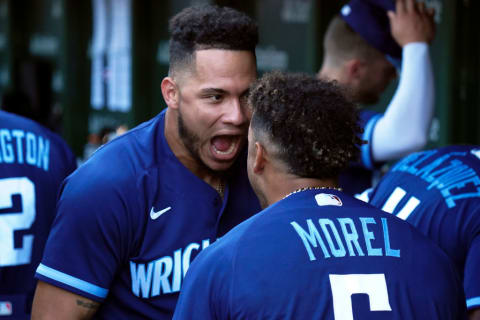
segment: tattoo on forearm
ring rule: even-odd
[[[92,302],[84,301],[77,299],[76,301],[77,305],[88,309],[97,309],[99,305],[100,304]]]

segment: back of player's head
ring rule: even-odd
[[[248,100],[253,112],[251,126],[255,139],[261,142],[270,149],[274,156],[285,164],[291,174],[302,177],[323,179],[328,178],[335,178],[352,160],[357,159],[359,152],[358,148],[362,141],[359,136],[362,130],[358,124],[357,106],[347,100],[341,90],[335,83],[317,79],[309,75],[274,72],[265,75],[252,85]]]
[[[327,59],[328,63],[334,66],[339,66],[344,62],[350,59],[372,59],[376,57],[380,57],[382,54],[376,49],[367,43],[367,41],[359,34],[352,29],[343,19],[336,15],[331,21],[327,29],[324,39],[324,43],[325,59]]]
[[[371,60],[384,54],[394,65],[399,66],[401,62],[402,49],[396,42],[390,31],[390,24],[387,11],[395,11],[395,3],[391,0],[350,0],[349,3],[343,6],[339,14],[331,22],[328,28],[324,41],[326,64],[336,66],[347,60],[354,58]]]
[[[170,73],[171,75],[181,68],[193,62],[194,58],[194,52],[197,50],[214,49],[239,50],[251,51],[254,55],[256,46],[258,42],[258,27],[255,21],[243,13],[231,8],[212,5],[200,5],[186,8],[172,18],[169,23],[169,28],[171,36],[170,41]]]

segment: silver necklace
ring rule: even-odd
[[[342,188],[334,187],[327,187],[323,186],[321,187],[317,186],[315,187],[303,187],[295,190],[283,197],[282,200],[292,195],[303,191],[312,190],[317,190],[332,189],[338,191],[342,191]]]
[[[215,186],[215,189],[222,199],[223,199],[225,190],[225,181],[222,179],[219,184]]]

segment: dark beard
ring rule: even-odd
[[[225,175],[227,171],[215,171],[208,167],[202,160],[199,153],[200,141],[199,137],[194,133],[188,129],[184,122],[181,113],[182,112],[178,112],[178,116],[177,120],[178,130],[179,136],[182,142],[189,153],[203,169],[212,174],[212,175],[221,176]]]
[[[185,126],[181,113],[179,111],[178,116],[178,130],[179,136],[182,142],[192,157],[199,163],[203,164],[203,163],[199,155],[199,138]]]

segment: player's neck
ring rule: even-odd
[[[268,206],[283,199],[289,195],[296,192],[309,189],[313,189],[330,188],[334,189],[338,188],[338,179],[322,179],[306,178],[285,174],[283,178],[279,179],[273,180],[266,185],[266,189],[265,196]]]

